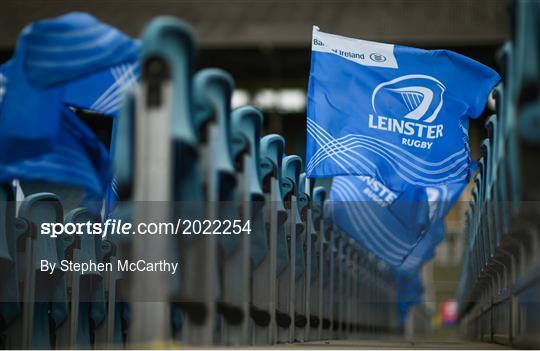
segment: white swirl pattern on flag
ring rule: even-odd
[[[124,92],[131,87],[134,87],[137,83],[137,77],[138,63],[132,64],[122,64],[111,68],[110,71],[115,79],[115,82],[107,88],[93,104],[90,108],[97,112],[105,114],[112,114],[116,112],[120,109]]]
[[[330,158],[343,170],[344,174],[359,174],[372,175],[377,168],[369,159],[368,153],[376,154],[390,166],[399,177],[409,184],[419,186],[430,186],[450,182],[456,182],[466,180],[468,173],[468,155],[465,149],[459,151],[438,162],[430,162],[423,160],[396,146],[383,140],[368,136],[357,134],[350,134],[337,139],[332,136],[314,121],[307,118],[307,131],[320,147],[310,160],[306,168],[306,173],[310,176],[319,163],[326,159]],[[361,148],[366,152],[359,152]]]

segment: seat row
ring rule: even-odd
[[[481,144],[481,153],[467,216],[467,229],[465,235],[465,249],[459,288],[460,315],[463,332],[467,335],[478,339],[515,345],[539,345],[540,326],[537,318],[540,307],[540,285],[538,281],[540,269],[540,241],[538,215],[538,185],[537,172],[539,132],[537,123],[540,115],[539,102],[537,94],[540,81],[540,31],[540,5],[533,1],[517,1],[513,4],[514,18],[513,39],[502,47],[498,58],[503,81],[495,90],[496,113],[488,118],[485,124],[487,137]]]
[[[143,32],[140,63],[141,77],[139,84],[125,95],[123,111],[113,127],[111,151],[115,174],[111,188],[114,200],[102,206],[109,210],[93,211],[97,206],[81,206],[79,189],[54,183],[26,181],[2,184],[0,195],[0,336],[2,347],[43,348],[61,348],[145,346],[166,342],[178,342],[188,345],[267,345],[315,340],[357,337],[363,333],[385,333],[400,330],[396,310],[396,288],[388,268],[333,225],[325,210],[327,190],[304,176],[302,159],[295,155],[285,155],[285,140],[277,134],[261,136],[263,114],[251,106],[230,109],[235,80],[227,73],[218,69],[204,69],[195,73],[195,40],[189,28],[177,19],[165,17],[153,20]],[[95,235],[61,235],[55,239],[40,234],[41,223],[102,223],[108,219],[137,223],[174,223],[178,220],[240,221],[246,230],[239,235],[110,235],[104,239]],[[126,259],[179,262],[179,273],[151,272],[92,271],[85,273],[42,270],[42,260],[57,264],[61,261],[111,263],[113,267]],[[25,199],[17,200],[22,190]]]

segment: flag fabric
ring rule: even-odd
[[[415,188],[401,193],[392,191],[378,180],[365,176],[340,176],[333,179],[330,195],[330,215],[334,224],[354,239],[365,249],[373,253],[379,258],[394,268],[399,267],[407,262],[407,258],[422,241],[426,244],[441,241],[430,234],[431,228],[442,220],[459,196],[465,185],[464,183],[458,183],[422,188]],[[424,254],[419,252],[415,257],[423,258]],[[435,233],[440,236],[439,232]]]
[[[407,276],[411,277],[420,273],[421,270],[425,263],[431,260],[435,255],[436,247],[444,240],[445,234],[445,230],[444,221],[440,220],[430,227],[428,232],[418,243],[411,252],[400,265],[394,268],[394,270],[403,276]]]
[[[85,13],[70,13],[60,17],[38,21],[30,24],[21,32],[13,58],[0,67],[0,182],[13,179],[49,181],[83,188],[94,198],[102,198],[112,175],[108,149],[88,124],[76,114],[76,109],[107,115],[102,118],[113,118],[117,116],[124,90],[135,85],[139,73],[138,60],[139,42]]]
[[[402,46],[365,41],[325,33],[314,27],[312,45],[311,66],[308,91],[306,169],[307,176],[316,178],[346,175],[365,175],[382,181],[387,187],[396,191],[403,191],[411,187],[424,187],[465,181],[470,174],[471,163],[468,142],[469,118],[478,117],[483,111],[489,94],[501,77],[493,70],[469,58],[448,50],[425,50]]]
[[[407,315],[411,308],[421,302],[421,299],[425,289],[419,274],[411,277],[395,274],[394,278],[397,284],[397,301],[396,303],[399,316],[400,324],[405,325]]]

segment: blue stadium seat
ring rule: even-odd
[[[291,322],[285,314],[280,314],[277,310],[277,288],[276,277],[288,263],[288,257],[285,246],[285,223],[288,214],[284,207],[281,186],[282,181],[281,174],[282,161],[284,150],[284,140],[280,135],[272,134],[263,137],[260,141],[260,150],[261,160],[259,165],[261,181],[265,198],[265,217],[269,252],[260,265],[259,269],[254,272],[252,286],[254,304],[262,307],[257,312],[262,312],[257,314],[253,326],[253,344],[258,345],[269,345],[275,343],[277,335],[277,325]],[[264,313],[267,309],[269,313],[269,317]]]
[[[205,203],[205,219],[212,221],[217,220],[230,219],[237,216],[237,208],[233,205],[235,201],[236,182],[230,144],[231,132],[230,100],[234,84],[233,80],[226,72],[216,69],[206,69],[197,73],[194,78],[193,87],[195,106],[195,114],[194,125],[199,135],[201,155],[200,171],[203,181],[203,191]],[[193,270],[188,274],[195,274],[190,281],[198,280],[201,284],[191,284],[189,296],[189,300],[202,301],[207,312],[205,317],[198,325],[194,324],[182,329],[187,344],[202,344],[209,345],[214,342],[214,331],[221,321],[217,314],[218,310],[227,323],[245,318],[240,309],[220,299],[223,295],[223,288],[220,284],[220,273],[218,269],[218,253],[225,256],[235,250],[240,242],[238,237],[227,236],[219,239],[215,235],[201,237],[196,244],[199,255],[193,256],[194,262],[202,271]]]
[[[539,40],[540,36],[540,5],[537,1],[517,0],[514,4],[515,17],[519,19],[513,22],[514,28],[513,36],[515,50],[514,51],[513,73],[511,77],[515,82],[513,86],[512,96],[519,105],[523,105],[537,91],[540,84],[540,44]]]
[[[297,249],[298,241],[304,230],[304,228],[299,211],[298,202],[298,189],[299,179],[302,167],[302,159],[298,156],[290,155],[283,158],[282,163],[282,184],[281,184],[285,205],[288,211],[288,216],[286,226],[287,230],[285,238],[289,263],[284,270],[277,273],[278,285],[277,308],[278,312],[289,316],[289,321],[288,326],[284,327],[278,328],[278,342],[290,342],[294,341],[295,315],[295,290],[297,277],[296,269],[304,269],[302,259],[297,259],[301,248]]]
[[[492,173],[492,167],[491,169],[493,155],[490,140],[486,139],[481,143],[480,147],[482,155],[483,165],[481,168],[483,185],[482,184],[483,192],[483,201],[481,209],[481,215],[483,220],[482,227],[484,228],[485,246],[485,250],[487,254],[487,261],[493,257],[495,249],[496,238],[494,234],[493,224],[489,215],[489,207],[492,202],[492,182],[493,178]]]
[[[0,333],[2,341],[0,346],[6,349],[16,347],[18,340],[9,337],[14,334],[14,323],[21,313],[20,303],[19,278],[19,272],[22,272],[19,266],[19,254],[17,251],[17,243],[20,237],[24,232],[26,222],[22,222],[16,218],[16,207],[14,187],[10,184],[2,184],[0,188]]]
[[[515,61],[514,52],[514,46],[510,41],[503,46],[499,55],[499,62],[503,79],[501,103],[501,149],[505,159],[503,166],[502,172],[504,176],[505,183],[503,184],[504,190],[503,196],[507,199],[507,207],[510,213],[515,215],[519,210],[519,200],[521,197],[521,191],[519,181],[519,163],[516,131],[517,127],[517,120],[515,98],[514,94],[516,82],[513,78]]]
[[[332,323],[333,325],[334,306],[333,302],[334,298],[335,254],[335,235],[334,226],[329,211],[329,200],[325,200],[323,204],[324,224],[323,232],[324,230],[323,255],[323,318],[322,322],[323,334],[322,338],[326,340],[332,338],[333,328]]]
[[[314,239],[312,236],[311,267],[311,277],[309,293],[310,295],[309,326],[310,328],[307,340],[320,340],[322,337],[323,299],[323,284],[324,256],[325,237],[324,228],[325,230],[323,208],[326,195],[326,189],[320,186],[313,188],[311,202],[313,227]]]
[[[301,342],[306,341],[309,328],[309,322],[310,296],[309,292],[311,279],[312,241],[316,236],[313,225],[311,204],[310,199],[311,191],[311,184],[306,184],[306,177],[305,173],[300,173],[297,189],[297,198],[299,214],[304,227],[301,233],[297,233],[296,248],[296,263],[295,274],[296,278],[295,289],[295,340]]]
[[[103,280],[102,274],[98,271],[87,272],[82,276],[79,271],[69,273],[67,282],[68,288],[69,314],[57,336],[57,344],[62,347],[91,348],[94,337],[94,328],[102,323],[106,316],[106,308],[104,299]],[[101,262],[101,237],[86,231],[84,235],[70,236],[65,235],[60,242],[65,246],[64,253],[73,262],[83,263],[88,262]],[[101,216],[84,208],[77,208],[65,214],[65,223],[101,223]]]
[[[497,115],[491,115],[486,122],[485,125],[488,135],[489,145],[491,152],[492,152],[489,165],[489,176],[490,180],[489,193],[489,197],[491,200],[487,205],[488,220],[492,222],[489,224],[493,231],[494,244],[496,248],[501,244],[502,230],[502,218],[500,211],[501,205],[499,201],[499,175],[499,161],[500,157],[499,152],[499,142],[500,142],[497,125]]]
[[[58,268],[59,261],[64,254],[57,246],[58,241],[43,235],[37,235],[42,223],[63,223],[63,208],[59,198],[51,193],[35,193],[26,197],[20,205],[18,217],[28,224],[28,229],[24,237],[24,251],[19,253],[24,260],[24,276],[19,276],[23,283],[23,306],[22,323],[20,331],[22,339],[21,346],[29,348],[50,348],[54,346],[51,336],[55,334],[55,327],[61,325],[67,317],[68,311],[66,292],[65,275],[57,268],[51,273],[40,270],[40,260],[46,260],[50,263],[56,263]]]
[[[194,82],[197,113],[196,120],[199,130],[204,130],[207,134],[201,138],[208,140],[208,146],[203,152],[203,162],[206,174],[206,194],[208,203],[207,218],[233,221],[239,217],[236,195],[237,181],[235,173],[233,149],[238,142],[246,144],[244,138],[239,134],[238,130],[232,131],[231,124],[230,101],[234,83],[232,77],[223,71],[215,69],[206,69],[197,73]],[[218,303],[218,311],[224,319],[223,334],[228,340],[222,340],[226,344],[238,344],[240,340],[246,338],[247,315],[242,307],[247,299],[247,287],[245,283],[247,272],[242,257],[247,251],[242,248],[241,241],[242,235],[218,235],[218,241],[220,296]]]
[[[134,184],[135,144],[136,137],[135,132],[135,92],[128,91],[125,95],[120,116],[114,126],[111,148],[111,156],[115,175],[113,181],[116,186],[117,200],[116,204],[109,204],[110,208],[109,217],[129,221],[133,220],[134,195],[133,188]],[[129,307],[126,301],[128,297],[123,281],[124,275],[120,272],[105,272],[103,279],[107,283],[104,285],[105,301],[107,308],[107,319],[96,328],[95,344],[100,347],[104,347],[108,345],[123,345],[126,339],[127,327],[129,323]],[[103,262],[115,265],[118,260],[127,257],[129,253],[131,241],[126,236],[112,236],[101,243],[102,249],[101,254]]]
[[[349,238],[345,233],[339,230],[336,230],[334,241],[334,245],[335,254],[334,252],[335,265],[334,282],[333,309],[333,326],[332,324],[334,338],[338,339],[342,338],[342,333],[345,328],[345,319],[346,303],[345,299],[346,291],[346,274],[347,256],[346,252],[349,244]]]
[[[188,207],[193,213],[197,211],[198,192],[197,162],[197,141],[193,128],[193,119],[191,89],[191,79],[194,68],[194,41],[192,32],[185,24],[171,17],[160,17],[151,22],[145,29],[142,35],[141,57],[142,81],[135,91],[127,96],[122,116],[119,121],[113,146],[118,191],[121,202],[113,215],[118,218],[124,217],[141,222],[168,222],[179,213],[185,218],[190,218],[191,212],[183,212]],[[145,344],[157,339],[165,341],[178,334],[181,318],[179,307],[183,308],[188,317],[205,312],[190,304],[182,305],[186,299],[185,285],[180,282],[184,276],[171,279],[163,274],[156,274],[142,278],[141,274],[130,274],[130,290],[119,289],[118,293],[131,300],[130,310],[134,324],[130,326],[130,343]],[[191,251],[180,254],[181,239],[172,241],[168,236],[160,236],[158,240],[141,237],[115,244],[117,258],[124,258],[129,254],[152,261],[158,259],[189,260]],[[191,202],[189,206],[178,205],[181,201]],[[180,302],[170,305],[171,298]],[[150,205],[147,201],[159,201]],[[171,314],[174,318],[171,327]],[[113,337],[109,332],[108,339]]]
[[[223,288],[220,311],[225,317],[226,322],[223,327],[221,344],[234,345],[249,344],[250,287],[250,278],[251,246],[256,254],[255,259],[259,262],[267,250],[263,231],[252,233],[242,232],[229,239],[226,234],[222,243],[224,250],[220,264],[222,268],[221,277]],[[241,217],[244,221],[252,220],[252,212],[256,213],[257,226],[253,228],[248,224],[250,230],[259,230],[264,229],[261,214],[262,207],[251,200],[262,200],[262,191],[259,184],[258,167],[258,139],[262,122],[262,114],[257,110],[251,107],[245,107],[233,111],[231,119],[231,129],[235,131],[231,133],[230,142],[232,153],[232,158],[237,173],[238,187],[237,203],[231,203],[232,198],[224,199],[225,203],[221,204],[221,210],[228,210],[223,218],[229,219],[233,222]],[[235,207],[239,208],[239,213],[232,213]],[[241,223],[240,227],[245,228],[246,224]],[[253,207],[257,207],[254,212]]]

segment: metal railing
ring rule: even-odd
[[[472,199],[467,215],[467,227],[465,235],[465,248],[459,290],[459,305],[462,330],[467,336],[485,341],[522,346],[538,345],[540,341],[540,327],[538,316],[540,309],[540,240],[538,214],[540,213],[537,174],[540,106],[538,96],[540,77],[540,2],[524,0],[513,2],[514,27],[512,39],[502,47],[498,58],[503,80],[495,90],[496,112],[485,123],[487,137],[481,144],[482,154],[472,193]]]

